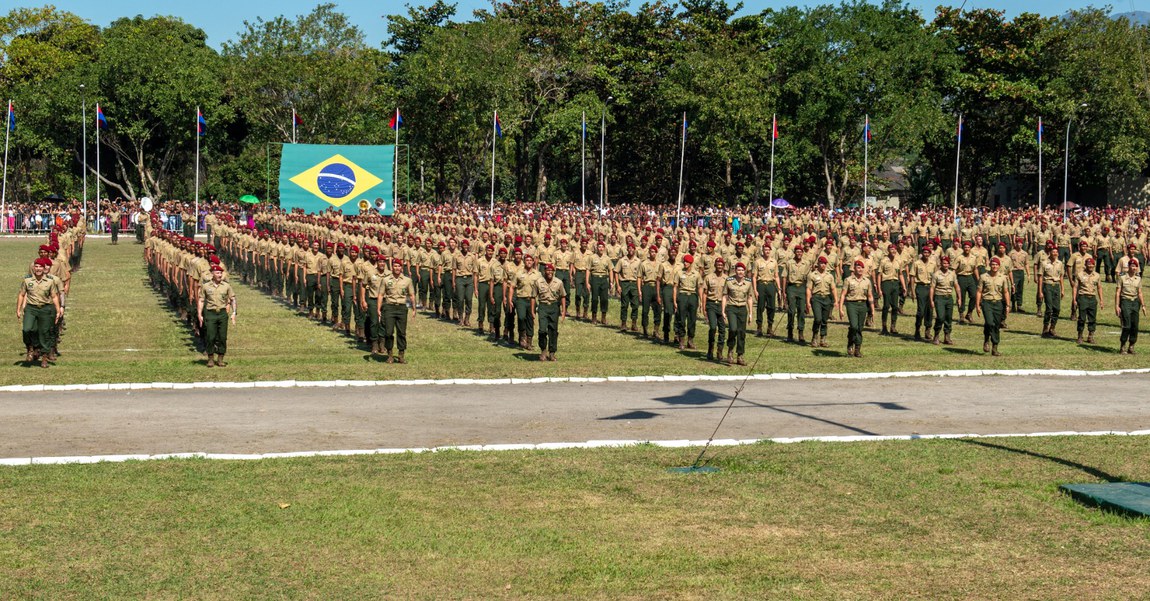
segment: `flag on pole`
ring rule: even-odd
[[[502,136],[502,128],[501,121],[496,110],[494,113],[494,129],[496,134],[500,139]]]
[[[957,133],[957,138],[958,142],[961,142],[964,126],[964,121],[962,116],[960,115],[958,120]]]
[[[683,128],[683,138],[685,139],[687,136],[688,126],[688,122],[685,113],[684,113],[682,126]]]
[[[582,138],[585,142],[587,133],[587,128],[586,115],[584,110],[582,117]]]
[[[201,111],[197,107],[197,132],[199,136],[205,136],[206,134],[207,124],[206,120]]]
[[[776,115],[772,115],[772,139],[776,141],[779,137]]]
[[[15,131],[16,127],[16,116],[13,103],[10,101],[8,106],[7,117],[7,125],[8,131]]]
[[[389,122],[389,127],[394,130],[398,131],[398,129],[402,126],[404,122],[401,114],[398,108]]]
[[[864,132],[865,140],[869,142],[872,140],[872,134],[871,127],[869,123],[869,116],[866,116],[864,124]]]
[[[97,125],[98,129],[108,129],[108,123],[104,113],[102,109],[98,103],[96,105],[96,115]]]
[[[1043,123],[1041,117],[1038,119],[1037,136],[1037,142],[1041,145],[1043,140],[1044,128]]]
[[[303,120],[293,108],[293,125],[298,127],[303,125]]]

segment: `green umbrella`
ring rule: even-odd
[[[239,202],[250,204],[255,204],[259,203],[259,199],[253,195],[250,194],[239,197]]]

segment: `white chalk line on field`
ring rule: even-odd
[[[594,440],[585,442],[526,443],[350,450],[307,451],[249,454],[192,452],[178,453],[10,458],[0,459],[0,466],[16,466],[109,463],[179,459],[236,460],[242,461],[291,458],[367,455],[384,455],[462,451],[490,452],[494,451],[617,448],[646,445],[668,448],[700,447],[706,444],[705,440],[642,441],[638,440]],[[760,439],[716,439],[710,446],[735,446],[771,442],[781,444],[808,442],[862,442],[949,439],[1070,436],[1150,436],[1150,430],[1125,432],[1117,431],[1013,433],[1007,434],[938,434],[787,437]]]
[[[991,376],[1014,377],[1026,376],[1063,377],[1105,377],[1127,375],[1150,374],[1150,368],[1106,370],[1036,369],[1004,370],[991,369],[845,373],[782,373],[715,375],[667,375],[588,377],[554,377],[475,379],[470,378],[448,379],[380,380],[324,380],[320,381],[298,380],[243,382],[156,382],[81,384],[45,384],[0,386],[0,392],[67,392],[159,390],[238,389],[261,388],[316,388],[426,386],[438,385],[453,386],[547,384],[645,383],[701,382],[720,382],[749,380],[758,381],[828,380],[870,380],[900,378],[986,377]]]

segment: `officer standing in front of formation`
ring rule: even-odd
[[[722,310],[723,295],[726,282],[725,267],[725,261],[722,257],[714,258],[714,272],[704,278],[701,288],[702,294],[701,301],[703,305],[708,325],[708,348],[707,359],[713,361],[715,357],[716,347],[720,355],[726,342],[726,320]]]
[[[1005,304],[1009,290],[1009,281],[1006,276],[1000,273],[1000,260],[996,257],[991,257],[989,264],[990,268],[988,272],[980,276],[975,300],[976,310],[981,313],[984,320],[984,338],[983,353],[990,353],[994,356],[1001,356],[999,349],[1001,324],[1009,314],[1009,307]]]
[[[1074,294],[1072,301],[1077,311],[1077,343],[1082,345],[1084,329],[1088,334],[1086,342],[1093,345],[1095,338],[1097,312],[1104,309],[1104,303],[1102,299],[1101,274],[1096,271],[1096,260],[1092,257],[1087,257],[1084,262],[1084,269],[1073,278]]]
[[[1134,347],[1137,341],[1139,324],[1139,314],[1146,315],[1146,308],[1142,288],[1142,278],[1140,274],[1140,262],[1135,258],[1131,258],[1127,264],[1127,272],[1118,276],[1115,298],[1116,314],[1120,320],[1122,329],[1120,339],[1120,354],[1135,354]]]
[[[739,262],[735,264],[734,277],[726,280],[723,290],[721,311],[728,330],[727,351],[726,364],[747,365],[744,358],[747,323],[753,297],[752,283],[746,279],[746,267],[744,263]],[[732,351],[738,356],[736,360],[732,361]]]
[[[638,283],[641,308],[641,325],[644,338],[653,337],[657,338],[662,321],[662,312],[659,306],[660,302],[659,277],[661,270],[661,264],[658,258],[658,247],[653,245],[648,248],[648,258],[640,263],[638,271]],[[653,330],[648,329],[653,313]]]
[[[703,289],[703,283],[698,270],[694,266],[694,256],[689,254],[683,257],[683,268],[678,273],[675,281],[673,295],[675,312],[677,317],[675,321],[676,334],[679,350],[689,349],[696,350],[694,340],[696,329],[697,315],[699,311],[699,299]]]
[[[225,356],[227,352],[228,323],[235,324],[237,309],[235,294],[229,283],[223,281],[223,269],[218,263],[211,266],[211,279],[199,287],[197,306],[198,321],[204,334],[207,367],[226,367]]]
[[[383,347],[387,353],[386,362],[404,364],[407,343],[408,304],[410,304],[410,317],[414,318],[416,314],[416,301],[413,280],[403,273],[403,260],[396,258],[391,260],[391,273],[383,278],[381,290],[374,307],[378,320],[382,324],[381,333]],[[393,343],[399,355],[393,357]],[[385,263],[381,256],[379,263],[382,269]]]
[[[60,281],[47,273],[52,263],[50,259],[41,257],[35,260],[31,275],[25,276],[18,294],[16,316],[22,323],[23,340],[26,348],[25,362],[32,363],[39,358],[41,368],[49,368],[49,360],[55,360],[51,355],[54,344],[51,334],[52,327],[58,322],[62,314],[60,302]]]
[[[780,266],[782,271],[781,275],[786,283],[785,303],[788,315],[787,324],[787,342],[794,342],[796,325],[798,330],[798,342],[801,344],[805,343],[804,333],[805,321],[805,282],[811,266],[803,259],[804,251],[802,246],[798,246],[794,250],[793,256]]]
[[[120,229],[120,224],[122,213],[117,205],[112,205],[112,209],[107,212],[106,216],[109,223],[111,235],[111,244],[117,246]]]
[[[567,292],[565,283],[555,276],[556,269],[553,263],[544,264],[543,277],[535,277],[535,295],[533,306],[537,317],[539,334],[538,338],[540,353],[539,361],[556,361],[558,330],[559,322],[566,319],[567,311]]]
[[[839,317],[843,320],[845,308],[845,316],[848,321],[848,344],[847,355],[861,359],[862,332],[868,315],[873,314],[874,306],[873,282],[865,273],[866,266],[863,260],[856,260],[853,265],[853,273],[844,280],[843,287],[839,297]]]
[[[636,248],[634,244],[628,244],[626,257],[620,258],[616,265],[614,274],[615,280],[615,290],[620,300],[620,332],[627,332],[627,317],[630,313],[630,332],[638,332],[637,324],[639,309],[639,295],[638,284],[640,269],[642,262],[636,255]]]

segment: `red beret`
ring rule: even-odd
[[[223,272],[223,267],[219,264],[217,263],[212,265],[210,269],[211,269],[212,272]]]
[[[498,249],[499,254],[500,253],[502,253],[504,254],[508,252],[507,248],[502,246]]]
[[[719,257],[715,259],[715,264],[725,264],[725,260],[721,257]]]
[[[399,258],[394,258],[396,259],[392,259],[392,264],[395,265],[403,265],[403,260]]]
[[[694,261],[694,257],[689,254],[685,254],[682,259],[684,263],[693,263]]]
[[[828,263],[828,260],[826,256],[820,256],[817,261],[818,263],[823,264]]]
[[[941,262],[949,264],[951,263],[951,258],[948,256],[944,256],[941,258]]]
[[[52,250],[51,246],[47,245],[40,245],[38,251],[52,252]]]
[[[361,250],[360,249],[357,245],[353,245],[350,247],[350,251],[353,252],[357,253]]]
[[[736,269],[741,268],[746,269],[746,267],[744,263],[742,262],[738,262],[734,265]]]
[[[1087,257],[1085,261],[1086,264],[1095,264],[1095,259],[1092,257]]]
[[[997,257],[992,257],[990,260],[990,264],[1000,264],[1001,262],[999,258]]]
[[[495,248],[492,244],[488,244],[487,246],[486,244],[485,250],[492,250],[492,252]]]
[[[52,263],[51,259],[43,258],[37,258],[34,262],[34,264],[39,265],[46,267],[51,267]]]
[[[658,247],[655,245],[651,245],[648,250],[651,251],[658,251]]]
[[[861,260],[856,260],[854,263],[855,266],[864,267],[865,269],[865,263]]]
[[[712,240],[708,240],[706,244],[707,248],[715,248],[716,246],[715,242]]]

